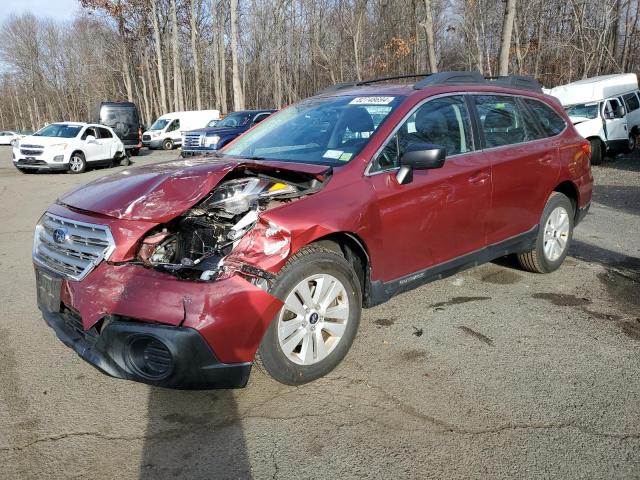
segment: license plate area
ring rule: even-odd
[[[56,275],[46,272],[41,269],[35,269],[36,275],[37,299],[38,305],[41,310],[49,312],[59,312],[61,304],[61,291],[62,279]]]

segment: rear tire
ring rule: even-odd
[[[361,314],[362,296],[360,284],[351,264],[340,253],[315,245],[309,245],[293,255],[278,275],[269,293],[286,302],[271,323],[262,340],[255,362],[261,366],[277,381],[289,385],[300,385],[324,376],[335,368],[345,357],[353,342],[358,328]],[[303,298],[307,292],[307,300]]]
[[[133,149],[129,150],[131,151],[131,155],[134,156],[138,156],[140,152],[140,149],[138,148]]]
[[[171,150],[174,148],[173,141],[170,139],[165,139],[162,144],[163,151],[164,150]]]
[[[574,207],[571,201],[564,194],[557,192],[552,192],[542,213],[534,250],[517,254],[519,263],[523,269],[536,273],[549,273],[558,269],[566,257],[572,238],[574,223]]]
[[[602,144],[600,140],[596,138],[590,140],[591,148],[591,165],[598,165],[602,163],[603,155],[603,151]]]

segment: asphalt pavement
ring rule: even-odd
[[[66,190],[117,169],[93,170],[81,175],[57,174],[23,175],[11,166],[9,147],[0,149],[0,478],[91,478],[95,479],[228,478],[326,478],[445,479],[488,478],[627,479],[640,477],[640,155],[620,157],[593,169],[596,183],[592,211],[576,230],[574,245],[562,269],[550,275],[524,273],[507,260],[490,263],[402,295],[365,312],[354,345],[344,362],[327,377],[299,388],[280,385],[256,368],[246,389],[231,391],[173,391],[112,379],[96,371],[60,342],[42,320],[36,306],[31,250],[33,227],[46,206]],[[177,152],[145,152],[133,161],[139,165],[178,157]]]

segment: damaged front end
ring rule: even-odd
[[[182,279],[208,281],[226,278],[235,273],[240,274],[262,288],[267,289],[269,281],[273,275],[252,265],[236,261],[238,252],[278,257],[284,259],[289,255],[291,242],[290,233],[284,228],[262,217],[263,213],[318,191],[325,181],[303,174],[293,174],[273,176],[245,169],[241,172],[229,175],[208,195],[197,204],[173,220],[154,229],[142,240],[136,260],[145,266],[170,273]]]
[[[268,292],[277,267],[290,256],[291,232],[270,220],[268,212],[321,190],[330,177],[330,170],[298,171],[280,165],[186,162],[173,166],[160,166],[102,179],[66,195],[49,208],[36,227],[33,252],[39,306],[44,318],[59,338],[92,365],[111,376],[172,388],[232,388],[245,386],[255,353],[269,324],[283,303]]]

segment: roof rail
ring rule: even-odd
[[[487,77],[488,83],[494,83],[498,85],[506,86],[512,88],[530,90],[540,92],[542,91],[542,86],[536,79],[530,76],[518,75],[511,75],[507,76]]]
[[[439,86],[455,85],[476,84],[482,84],[486,83],[485,79],[482,74],[476,71],[453,71],[449,72],[441,72],[430,74],[424,79],[414,84],[413,88],[417,90],[430,87]]]
[[[542,87],[536,79],[530,76],[516,75],[489,77],[484,77],[479,71],[451,71],[449,72],[425,73],[403,75],[384,77],[374,79],[341,83],[332,85],[318,92],[318,94],[334,92],[343,89],[358,86],[362,86],[385,81],[409,78],[426,77],[413,85],[414,89],[418,90],[431,87],[442,86],[467,85],[498,85],[511,88],[518,89],[530,90],[538,92],[542,92]]]

